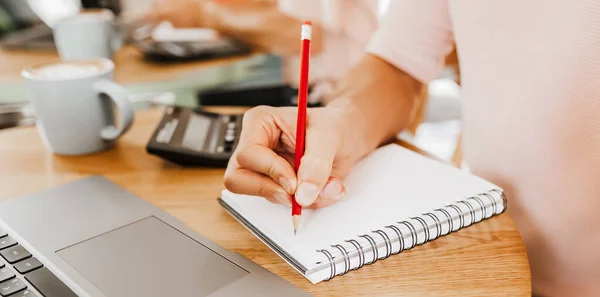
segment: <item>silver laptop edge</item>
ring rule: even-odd
[[[311,296],[242,256],[228,251],[190,229],[176,218],[100,176],[93,176],[81,180],[25,197],[13,199],[0,204],[0,225],[14,238],[78,295],[99,297],[130,296],[121,294],[148,291],[142,295],[150,297],[159,296],[149,292],[170,292],[168,296],[187,296],[194,288],[194,296],[220,297],[225,296]],[[163,280],[165,284],[156,284],[157,280]],[[138,288],[132,288],[125,285],[130,283]]]

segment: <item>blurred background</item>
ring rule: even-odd
[[[201,54],[195,56],[189,52],[183,53],[177,42],[161,44],[159,48],[155,42],[148,42],[148,36],[156,37],[156,26],[146,28],[148,18],[158,6],[183,0],[156,1],[147,0],[0,0],[0,129],[16,125],[32,125],[35,114],[27,104],[27,94],[19,72],[23,65],[16,61],[26,59],[32,63],[57,58],[51,28],[53,19],[69,13],[71,7],[96,8],[106,8],[113,11],[119,22],[125,43],[115,58],[118,70],[124,70],[117,74],[117,80],[126,86],[137,109],[151,108],[156,105],[169,104],[188,106],[202,105],[199,94],[206,91],[229,89],[237,90],[265,86],[293,85],[294,78],[287,74],[296,70],[287,61],[293,59],[289,54],[245,44],[241,42],[229,40],[221,44],[219,54],[203,55],[207,48],[197,49]],[[402,132],[401,137],[449,162],[455,157],[460,131],[461,106],[458,83],[459,72],[456,60],[449,59],[448,67],[442,72],[437,80],[432,81],[423,93],[424,104],[417,123],[408,131]],[[164,75],[151,75],[133,78],[128,69],[136,70],[132,63],[149,63],[148,69],[163,69]],[[390,0],[373,0],[377,6],[376,16],[383,15]],[[228,63],[215,63],[206,61],[224,59],[228,59]],[[200,67],[191,67],[199,62],[204,64]],[[299,29],[294,36],[299,39]],[[265,103],[258,101],[247,105]]]

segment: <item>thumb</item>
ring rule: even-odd
[[[337,152],[337,148],[336,133],[332,134],[322,129],[309,129],[307,133],[305,153],[301,161],[297,176],[298,178],[298,186],[296,192],[296,201],[303,206],[309,206],[315,202],[321,190],[327,182],[332,172],[332,168]]]

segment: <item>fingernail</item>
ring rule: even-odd
[[[315,185],[307,182],[301,182],[298,187],[298,188],[296,192],[296,200],[300,205],[305,206],[309,206],[316,200],[318,193],[319,188]]]
[[[279,180],[279,184],[290,194],[293,194],[293,189],[290,182],[285,178],[281,177]]]
[[[328,182],[320,192],[320,196],[326,199],[333,199],[338,196],[339,196],[342,191],[342,187],[339,183],[335,182]]]
[[[289,206],[291,206],[291,202],[289,200],[287,195],[283,193],[278,193],[278,192],[274,194],[273,197],[278,203],[283,204]]]
[[[334,197],[333,196],[333,200],[338,201],[338,200],[342,200],[346,195],[346,193],[342,191],[343,192],[341,192],[337,195]]]

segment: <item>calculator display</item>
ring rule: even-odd
[[[204,149],[208,134],[210,130],[212,120],[208,117],[197,114],[192,114],[189,119],[188,125],[184,134],[182,142],[182,146],[189,149],[200,151]]]

